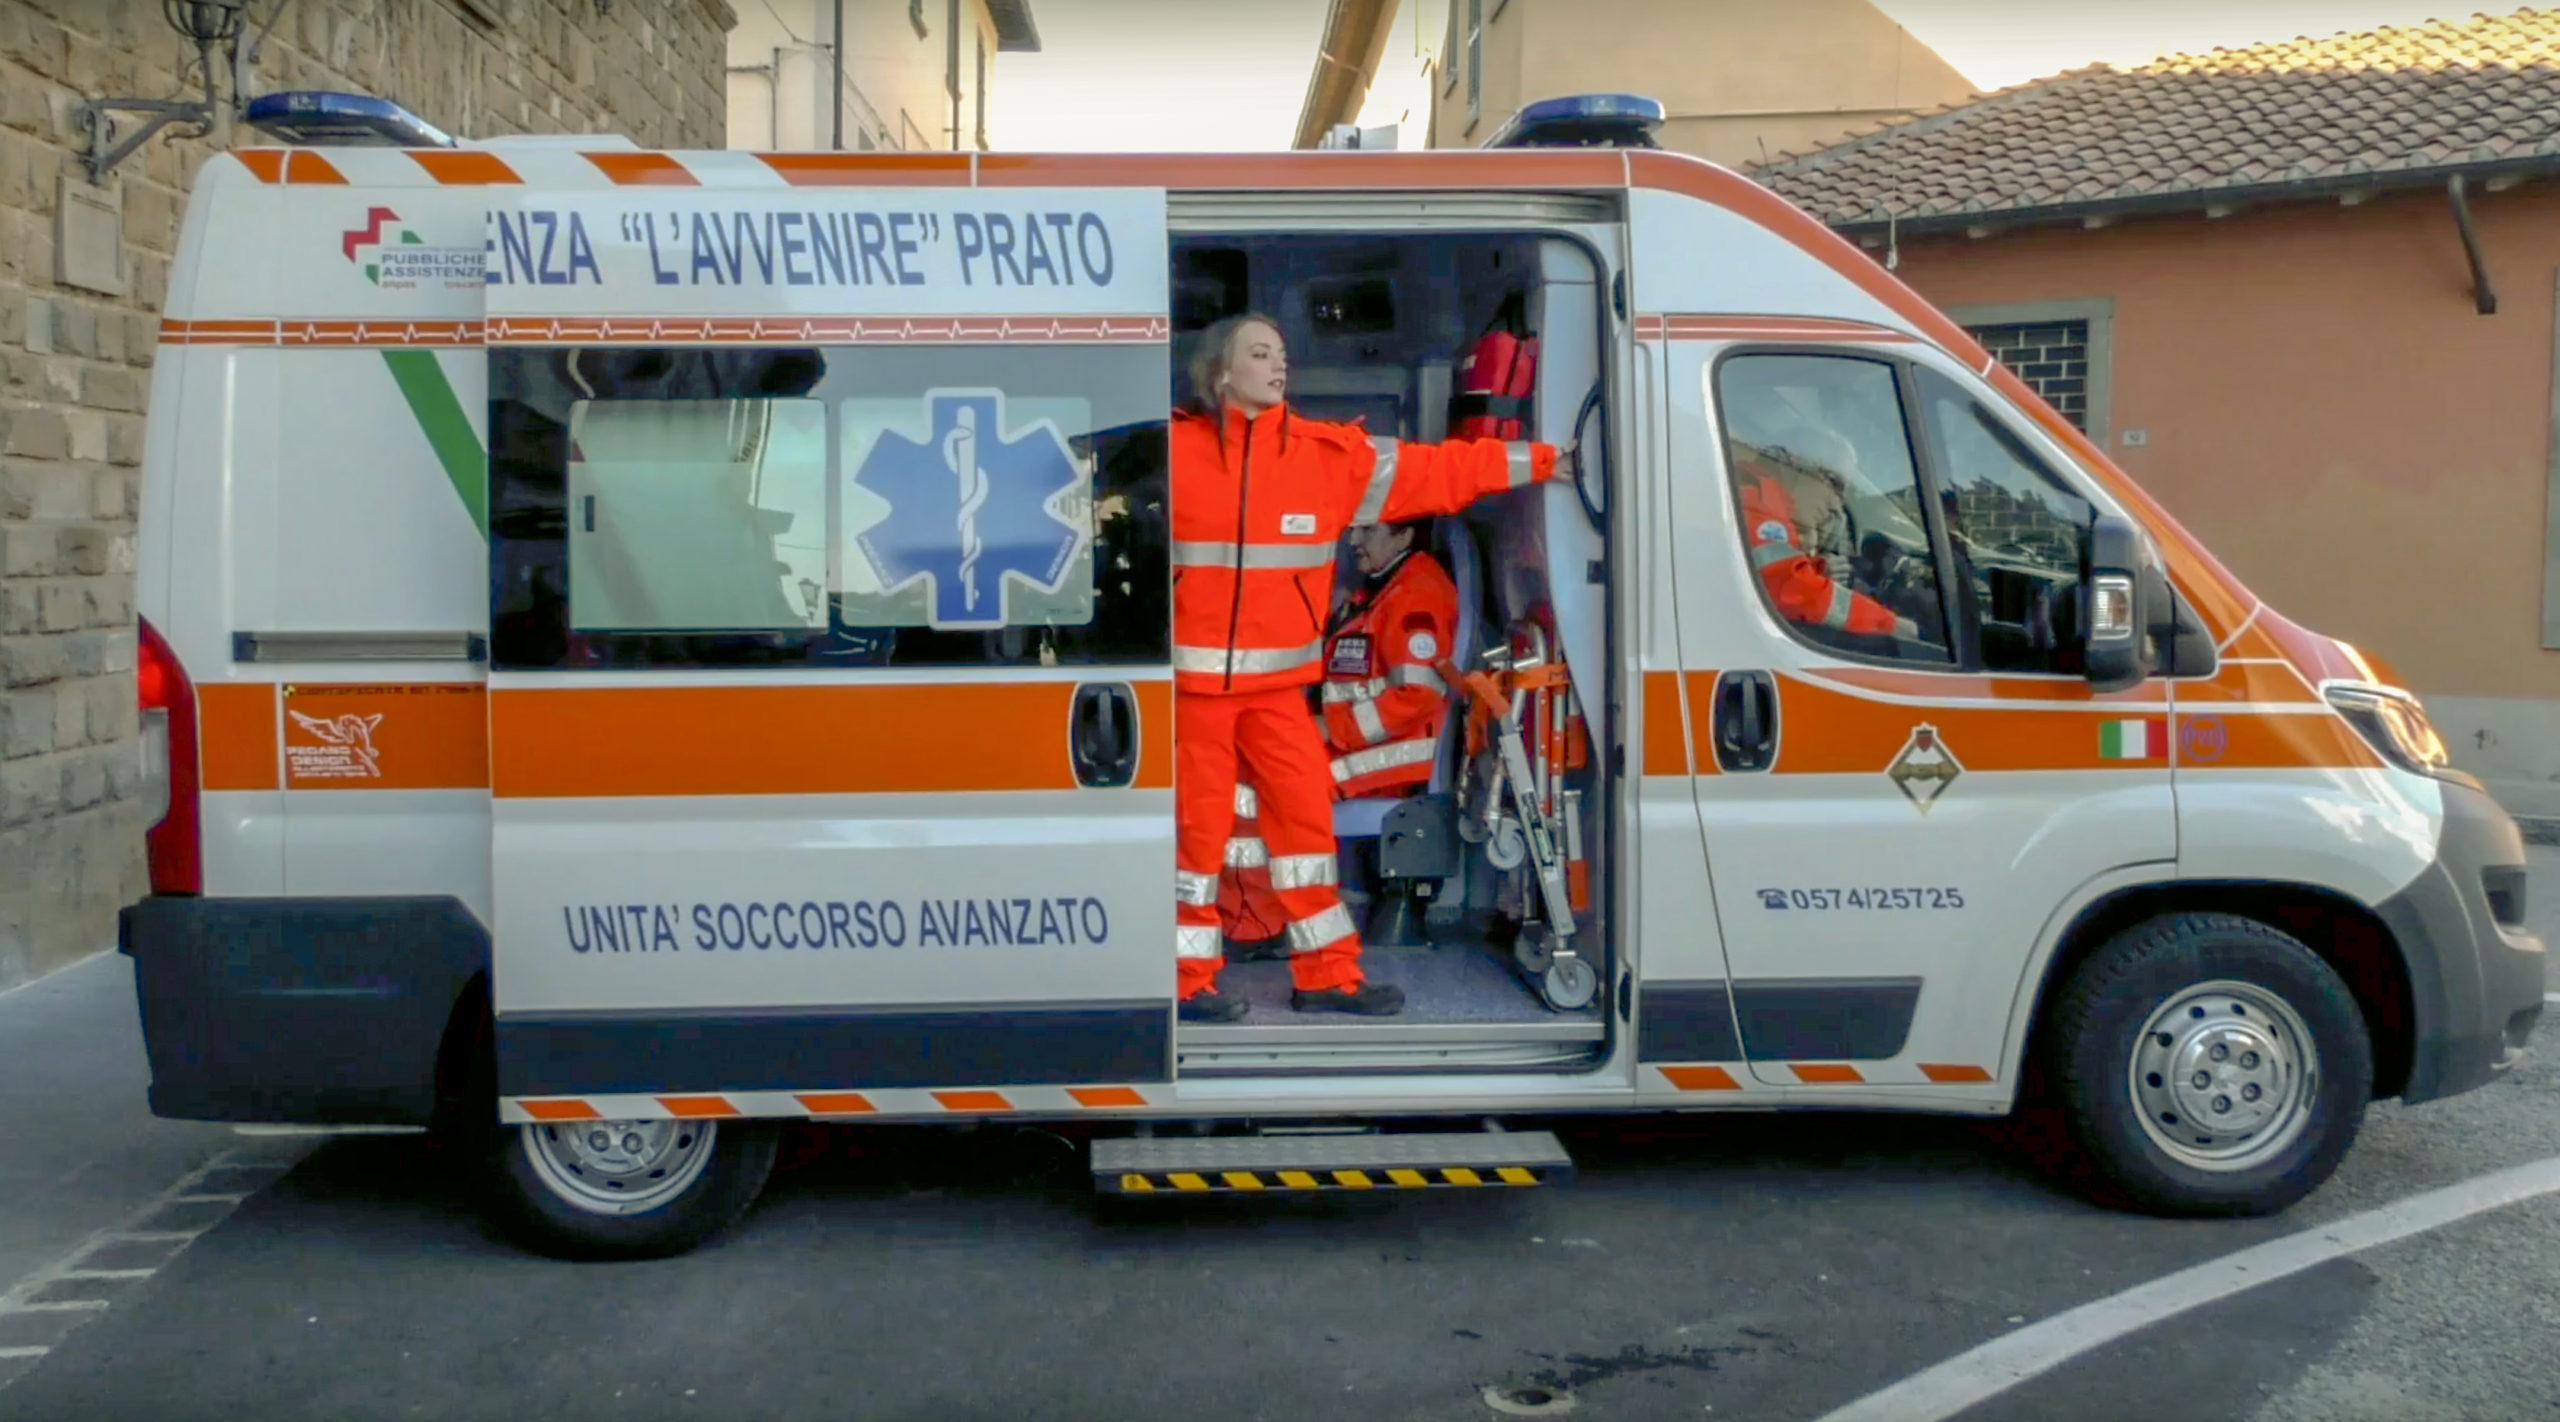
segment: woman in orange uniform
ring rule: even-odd
[[[1246,1006],[1215,991],[1224,955],[1217,900],[1240,772],[1256,788],[1273,889],[1288,915],[1295,1008],[1389,1015],[1402,1009],[1401,990],[1364,980],[1358,934],[1338,895],[1331,759],[1304,689],[1321,679],[1336,543],[1347,528],[1459,511],[1481,497],[1551,479],[1563,450],[1541,443],[1480,439],[1421,446],[1295,415],[1285,405],[1286,353],[1275,321],[1251,314],[1221,320],[1204,332],[1190,369],[1194,406],[1176,413],[1171,429],[1177,838],[1177,988],[1186,1021],[1233,1021]]]

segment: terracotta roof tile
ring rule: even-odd
[[[2090,204],[2281,183],[2412,173],[2460,164],[2560,159],[2560,9],[2521,10],[2166,58],[2139,67],[2091,66],[1924,114],[1900,118],[1828,147],[1780,156],[1752,170],[1752,177],[1835,225],[2022,210],[2061,203]]]

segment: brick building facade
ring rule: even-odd
[[[0,989],[111,942],[115,909],[143,892],[134,655],[134,520],[155,329],[189,179],[223,136],[157,138],[103,177],[101,194],[85,196],[79,104],[98,97],[200,95],[191,53],[149,0],[0,0]],[[457,136],[610,130],[646,146],[721,147],[726,137],[726,35],[737,19],[729,0],[253,0],[250,33],[274,16],[251,70],[250,93],[327,88],[382,94]],[[119,260],[103,261],[93,242],[58,252],[66,198],[88,223],[121,214]],[[232,142],[260,141],[243,127]]]

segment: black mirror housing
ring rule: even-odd
[[[2154,628],[2174,620],[2166,576],[2142,529],[2130,520],[2114,514],[2100,514],[2093,524],[2082,578],[2080,631],[2083,642],[2084,677],[2101,693],[2129,690],[2154,675]]]

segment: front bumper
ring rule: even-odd
[[[2449,781],[2443,785],[2443,823],[2436,860],[2401,892],[2376,908],[2399,942],[2412,989],[2416,1034],[2412,1070],[2402,1099],[2412,1104],[2459,1094],[2495,1080],[2519,1061],[2544,1008],[2547,952],[2520,920],[2526,857],[2521,833],[2511,817],[2481,789]],[[2513,884],[2515,902],[2503,924],[2491,901],[2490,878]]]

